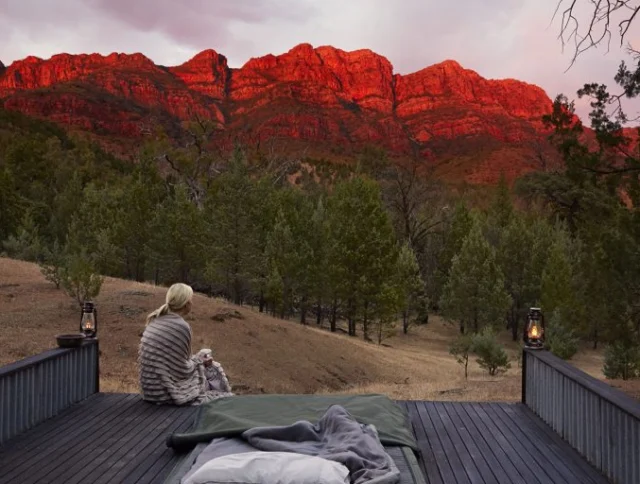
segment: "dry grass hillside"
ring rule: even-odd
[[[314,327],[268,317],[251,308],[238,308],[223,301],[196,294],[193,313],[188,317],[194,333],[193,350],[208,346],[214,350],[214,357],[224,365],[238,393],[282,393],[369,392],[384,393],[396,398],[446,400],[518,400],[520,396],[520,371],[516,359],[520,349],[519,344],[503,340],[513,358],[511,369],[505,375],[490,377],[471,361],[469,380],[465,382],[462,369],[448,353],[449,342],[455,337],[455,328],[434,317],[426,327],[412,329],[409,335],[399,334],[379,346]],[[36,265],[0,257],[0,366],[55,346],[55,334],[78,331],[79,309],[76,302],[45,280]],[[101,349],[101,387],[103,391],[137,392],[137,347],[146,314],[164,302],[165,288],[108,278],[96,302],[99,309],[99,333]],[[602,378],[602,357],[600,352],[582,351],[572,363],[598,378]],[[633,382],[624,388],[629,392],[639,394],[640,386]]]

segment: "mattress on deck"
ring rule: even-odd
[[[419,465],[418,460],[414,452],[410,447],[402,446],[384,446],[386,451],[394,461],[400,473],[400,479],[399,484],[427,484]],[[186,475],[191,473],[191,471],[202,452],[208,447],[209,443],[200,443],[179,462],[162,484],[179,484]],[[223,439],[219,439],[221,452],[216,452],[207,456],[207,460],[218,456],[227,455],[238,450],[238,439],[228,438]]]

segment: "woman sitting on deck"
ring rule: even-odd
[[[178,282],[169,288],[166,295],[166,303],[147,316],[147,324],[141,339],[138,361],[139,367],[139,378],[143,399],[150,402],[159,404],[198,405],[223,397],[232,396],[230,384],[221,365],[202,352],[191,356],[191,345],[192,333],[190,325],[182,318],[191,311],[193,292],[192,287]]]

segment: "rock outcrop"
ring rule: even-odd
[[[540,87],[515,80],[488,80],[450,59],[408,75],[394,74],[392,65],[387,59],[369,50],[345,51],[329,46],[314,48],[308,44],[300,44],[284,54],[253,58],[240,68],[229,68],[226,57],[212,50],[203,51],[180,66],[166,67],[157,65],[142,54],[80,55],[59,54],[45,60],[32,56],[0,68],[0,97],[6,108],[49,119],[108,137],[115,136],[135,139],[143,136],[155,124],[175,124],[194,118],[216,120],[230,133],[241,131],[262,139],[274,137],[313,144],[315,153],[346,153],[370,143],[381,145],[399,156],[416,153],[442,159],[475,160],[463,171],[466,179],[484,182],[494,178],[491,165],[519,173],[530,168],[522,158],[528,144],[537,143],[543,134],[542,115],[550,111],[551,101]],[[511,156],[508,162],[498,154],[505,151],[506,142]]]

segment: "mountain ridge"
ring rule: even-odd
[[[511,178],[531,169],[529,144],[540,145],[546,133],[540,118],[551,111],[552,101],[543,89],[533,84],[513,79],[496,80],[487,79],[450,58],[409,74],[395,73],[391,61],[369,49],[347,51],[330,46],[315,47],[302,42],[283,54],[253,57],[237,68],[230,67],[225,56],[212,49],[205,49],[178,66],[160,66],[141,53],[81,54],[56,54],[47,59],[30,56],[0,69],[0,96],[5,108],[44,118],[104,137],[134,143],[159,124],[177,129],[181,122],[194,118],[214,120],[230,136],[261,140],[272,139],[309,148],[315,158],[346,159],[356,150],[368,144],[378,145],[398,157],[420,156],[428,163],[435,159],[464,165],[455,175],[473,183],[494,180],[502,170]]]

